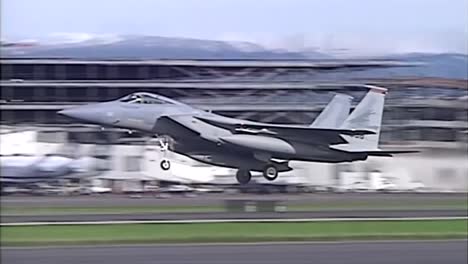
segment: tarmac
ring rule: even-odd
[[[121,195],[109,194],[86,196],[1,196],[1,206],[47,207],[56,207],[119,206],[200,206],[222,205],[225,200],[233,199],[238,200],[259,200],[282,201],[286,202],[291,205],[299,205],[303,204],[314,205],[320,205],[324,203],[374,203],[372,204],[387,203],[400,204],[404,205],[436,202],[441,204],[445,201],[466,201],[468,198],[468,193],[363,193],[317,193],[295,194],[224,194],[207,193],[194,196],[185,196],[175,194],[166,199],[160,198],[156,198],[148,194],[136,199],[130,198],[130,195]]]
[[[2,207],[26,208],[21,213],[0,215],[2,223],[36,222],[109,221],[158,220],[243,219],[293,219],[316,218],[389,218],[412,217],[467,217],[468,213],[465,209],[444,208],[444,204],[449,204],[454,202],[461,203],[466,202],[468,196],[464,193],[342,193],[316,193],[312,194],[279,194],[265,195],[243,194],[204,194],[193,197],[185,197],[177,194],[167,199],[157,198],[147,195],[134,200],[127,195],[116,195],[110,194],[94,196],[4,196],[0,198]],[[253,212],[234,211],[224,212],[190,212],[136,212],[104,213],[97,212],[96,210],[67,213],[58,211],[51,213],[28,213],[28,208],[57,208],[116,207],[137,207],[180,206],[184,207],[197,206],[217,206],[221,209],[226,200],[263,201],[277,201],[287,205],[297,205],[318,206],[316,210],[290,211],[280,212],[273,212],[268,210]],[[379,209],[379,205],[390,204],[398,209],[383,206]],[[329,209],[320,206],[332,204],[336,206]],[[426,204],[440,204],[440,206],[422,207]],[[371,205],[371,209],[358,206]],[[349,203],[357,204],[357,207],[349,206]],[[410,204],[412,209],[403,209]],[[339,204],[347,205],[340,209]]]
[[[32,215],[5,215],[1,216],[1,223],[8,223],[43,222],[79,222],[102,221],[128,221],[165,220],[203,220],[208,219],[212,220],[233,219],[301,219],[312,218],[316,219],[323,218],[390,218],[439,217],[464,217],[468,216],[467,210],[319,210],[321,211],[303,212],[245,212],[191,213],[139,213],[97,214],[72,214]]]
[[[236,263],[263,264],[289,263],[287,264],[312,263],[337,264],[362,264],[419,263],[432,264],[449,263],[453,264],[462,263],[467,264],[467,240],[449,240],[445,241],[396,241],[340,242],[314,242],[256,243],[212,244],[168,244],[154,245],[64,246],[30,247],[1,247],[1,263],[5,264],[20,263],[24,264],[63,263],[71,264],[104,263],[123,264],[160,263],[176,264],[180,263],[201,264],[232,264]]]

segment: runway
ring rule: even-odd
[[[267,219],[342,218],[425,217],[467,217],[468,213],[465,208],[445,208],[444,204],[462,204],[466,203],[467,194],[463,193],[334,193],[290,194],[257,195],[253,194],[213,194],[209,193],[194,197],[174,196],[169,199],[158,199],[147,195],[138,199],[132,199],[125,195],[77,196],[68,197],[54,196],[4,196],[1,200],[2,207],[9,207],[18,208],[20,213],[0,215],[2,223],[27,222],[57,222],[80,221],[120,221],[143,220],[181,220],[218,219]],[[291,210],[286,212],[203,212],[203,210],[191,212],[162,212],[128,211],[114,212],[94,210],[86,211],[86,207],[101,208],[124,207],[128,208],[137,207],[155,208],[169,206],[180,206],[184,207],[197,206],[215,206],[221,211],[226,200],[237,200],[256,201],[263,200],[284,202],[288,206],[307,206],[303,208],[312,208],[316,205],[318,209]],[[28,211],[29,209],[54,208],[76,208],[80,209],[79,213],[56,210],[52,213],[36,213]],[[404,205],[412,208],[404,209]]]
[[[467,210],[323,210],[319,211],[299,212],[284,212],[280,213],[270,212],[249,212],[233,213],[229,212],[205,213],[136,213],[114,214],[98,214],[40,215],[10,215],[1,217],[1,223],[46,222],[74,222],[81,221],[85,222],[92,221],[113,221],[154,220],[191,220],[210,219],[214,220],[221,219],[294,219],[317,218],[396,218],[419,217],[466,217],[468,214]]]
[[[352,202],[359,203],[405,205],[439,203],[455,201],[466,202],[467,197],[467,193],[318,193],[296,194],[270,194],[266,195],[262,194],[258,195],[254,194],[218,194],[209,193],[191,197],[186,197],[179,195],[174,195],[167,199],[158,199],[148,195],[138,199],[132,199],[127,195],[121,195],[107,194],[95,196],[5,196],[1,197],[1,202],[2,206],[32,207],[68,207],[101,206],[105,207],[116,206],[206,206],[223,205],[223,201],[228,199],[257,200],[267,200],[286,201],[290,205],[299,205],[303,204],[314,205],[320,205],[326,203],[339,203]]]
[[[347,242],[253,243],[223,244],[149,245],[82,246],[44,247],[1,247],[1,263],[7,264],[14,263],[30,264],[57,263],[79,264],[92,263],[134,264],[145,263],[154,263],[227,264],[241,263],[264,264],[286,263],[293,264],[305,263],[347,264],[359,264],[422,263],[429,264],[452,263],[467,263],[467,240],[452,241],[389,241]]]

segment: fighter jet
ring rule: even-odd
[[[350,98],[345,96],[335,97],[332,102],[311,125],[291,125],[264,123],[227,117],[202,110],[163,96],[144,92],[134,93],[114,101],[93,104],[66,109],[58,113],[90,123],[141,131],[159,135],[168,135],[173,141],[170,150],[207,164],[238,169],[236,176],[239,183],[246,184],[251,180],[251,171],[262,172],[266,179],[272,181],[278,177],[278,173],[293,170],[289,165],[290,160],[333,163],[365,160],[370,156],[390,156],[397,153],[406,153],[410,151],[383,151],[378,148],[378,143],[383,113],[384,99],[387,89],[374,86],[367,86],[370,90],[349,116]],[[165,158],[160,163],[162,170],[169,170],[171,162]],[[169,144],[165,142],[165,152],[169,149]]]

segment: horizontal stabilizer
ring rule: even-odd
[[[370,156],[378,156],[387,157],[391,157],[395,154],[405,154],[414,153],[418,153],[421,151],[413,150],[397,150],[393,151],[371,151],[366,153]]]

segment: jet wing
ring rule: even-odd
[[[321,128],[317,128],[299,125],[290,125],[276,124],[258,123],[254,122],[250,123],[232,123],[224,122],[220,120],[202,117],[196,117],[196,118],[209,124],[231,130],[234,133],[243,134],[241,133],[260,134],[280,135],[305,134],[312,137],[315,134],[338,134],[354,136],[359,136],[364,135],[375,134],[375,132],[369,130],[347,129],[339,129]]]
[[[343,144],[348,143],[341,135],[360,136],[371,134],[375,134],[375,132],[367,130],[332,129],[330,128],[316,128],[305,126],[293,125],[270,124],[253,122],[243,123],[223,122],[224,120],[213,119],[202,117],[195,117],[198,119],[209,124],[229,130],[235,134],[247,134],[260,135],[273,136],[286,139],[293,139],[305,142],[312,142],[318,144]]]
[[[193,136],[198,136],[201,134],[193,127],[192,120],[192,115],[168,115],[166,116],[161,116],[155,124],[155,127],[163,127],[168,132],[175,135],[188,137]]]

